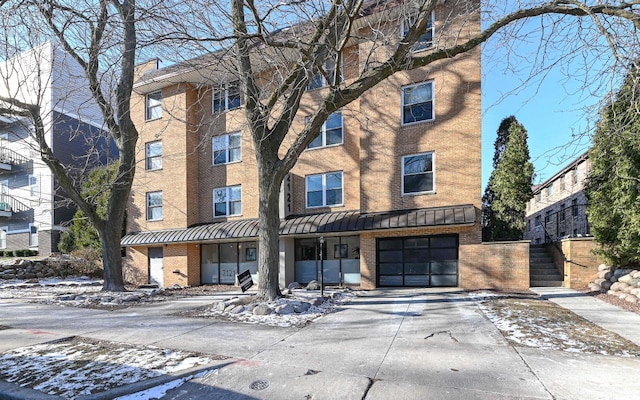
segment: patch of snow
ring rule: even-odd
[[[85,339],[78,339],[67,341],[42,344],[15,349],[0,355],[0,379],[26,387],[30,387],[48,394],[71,398],[104,391],[109,389],[180,371],[200,365],[208,365],[220,359],[190,352],[164,349],[151,346],[137,346]]]

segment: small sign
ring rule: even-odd
[[[253,286],[253,282],[250,270],[247,270],[237,275],[237,280],[238,278],[239,285],[243,293]]]

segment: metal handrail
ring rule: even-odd
[[[24,164],[30,160],[28,158],[8,148],[4,147],[0,147],[0,163],[4,163],[14,165]]]
[[[27,211],[32,208],[21,202],[12,196],[3,193],[0,197],[0,211],[13,212],[22,212]]]

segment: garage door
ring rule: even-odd
[[[444,235],[439,236],[406,237],[400,238],[381,238],[377,240],[377,258],[378,286],[440,287],[445,286],[458,287],[458,235]]]

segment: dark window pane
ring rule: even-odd
[[[449,236],[446,236],[442,237],[432,237],[431,240],[431,247],[437,248],[448,247],[457,247],[457,238],[455,237]]]
[[[321,134],[313,140],[309,145],[308,148],[312,148],[321,147],[322,145],[322,134]]]
[[[431,173],[408,175],[404,177],[404,193],[416,193],[433,191],[433,174]]]
[[[379,240],[379,247],[381,250],[392,249],[402,249],[402,239],[387,239],[383,240]]]
[[[339,144],[343,142],[342,128],[338,128],[338,129],[327,130],[326,135],[326,146],[330,145]]]
[[[379,279],[380,286],[402,286],[403,284],[403,277],[401,276],[380,276]]]
[[[326,205],[333,205],[342,204],[342,190],[340,189],[335,189],[331,190],[327,190],[326,195]]]
[[[227,162],[226,151],[224,150],[214,151],[214,164],[223,164]]]
[[[403,272],[403,267],[401,263],[381,263],[380,266],[380,275],[401,275]]]
[[[308,192],[307,195],[307,207],[315,207],[322,206],[322,192],[320,191],[317,191],[313,192]]]
[[[420,262],[427,261],[429,256],[429,250],[427,249],[418,249],[414,250],[405,250],[404,256],[405,258],[405,262]]]
[[[448,286],[453,286],[453,287],[457,286],[458,282],[457,281],[457,275],[431,275],[431,286],[437,287]]]
[[[432,119],[432,102],[425,103],[420,103],[412,105],[404,106],[403,113],[403,120],[404,124],[421,121],[428,120]]]
[[[425,262],[421,262],[423,263],[405,263],[405,274],[416,275],[424,274],[428,274],[429,272],[429,264]]]
[[[404,277],[404,286],[420,287],[424,287],[429,286],[429,276],[427,275],[408,275]]]
[[[435,249],[435,248],[431,250],[431,259],[438,261],[443,261],[458,260],[458,253],[457,248],[447,249]]]
[[[433,261],[431,264],[431,274],[457,274],[458,268],[458,263],[455,261]]]
[[[216,203],[215,206],[215,216],[223,216],[227,215],[226,204],[227,203]]]
[[[379,262],[391,262],[402,261],[402,252],[401,250],[397,250],[393,251],[388,250],[386,251],[380,251],[379,254]]]

